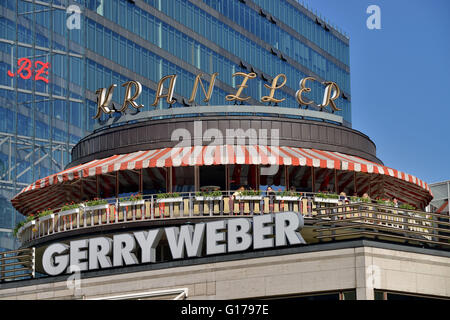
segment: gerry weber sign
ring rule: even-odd
[[[128,106],[138,109],[145,107],[135,102],[142,92],[142,85],[137,81],[128,81],[122,85],[125,89],[124,99],[122,105],[118,110],[112,102],[112,95],[114,90],[117,85],[113,83],[108,89],[100,88],[96,91],[97,97],[97,112],[93,119],[99,119],[103,113],[110,114],[117,112],[123,113],[127,110]],[[165,98],[167,103],[171,105],[177,101],[173,98],[177,75],[167,75],[159,80],[154,100],[151,106],[157,106],[160,100]],[[333,111],[340,111],[334,101],[340,97],[340,90],[336,82],[326,81],[322,83],[325,86],[322,104],[318,105],[321,110],[330,105]],[[217,72],[212,75],[208,90],[206,90],[202,80],[203,73],[196,76],[190,98],[186,103],[190,104],[194,103],[198,89],[200,85],[205,97],[204,102],[207,103],[211,99],[216,78],[218,74]],[[261,102],[270,103],[279,103],[286,99],[276,99],[274,96],[276,90],[281,88],[287,83],[287,77],[283,74],[278,74],[272,81],[271,85],[263,84],[269,91],[269,95],[261,97]],[[225,97],[227,101],[245,101],[250,99],[250,97],[242,97],[243,91],[247,86],[248,79],[253,79],[258,76],[254,73],[235,72],[232,77],[243,77],[242,81],[238,86],[236,93],[230,94]],[[307,81],[319,81],[312,77],[305,77],[299,83],[299,88],[295,95],[297,101],[299,105],[310,105],[314,101],[306,100],[303,94],[312,91],[307,85]],[[167,92],[163,94],[165,82],[169,82]],[[281,78],[281,84],[278,83]]]
[[[179,227],[171,227],[151,229],[147,231],[143,231],[113,235],[112,238],[106,237],[99,237],[70,241],[69,245],[61,243],[54,243],[47,247],[42,258],[42,264],[45,272],[49,275],[57,275],[67,272],[93,270],[156,262],[156,250],[163,236],[167,239],[173,259],[181,259],[201,256],[203,252],[207,255],[220,254],[245,251],[251,248],[259,249],[301,244],[306,243],[299,232],[303,227],[304,223],[302,215],[292,212],[262,215],[251,218],[235,218],[191,225],[183,225]],[[202,248],[206,243],[206,249]]]

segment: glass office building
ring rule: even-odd
[[[300,80],[307,76],[313,76],[322,81],[335,81],[344,93],[336,102],[342,110],[336,113],[343,116],[346,125],[351,126],[349,58],[349,40],[294,1],[278,1],[284,12],[263,1],[192,1],[181,0],[161,1],[122,1],[118,0],[104,1],[87,1],[86,19],[87,37],[87,89],[91,90],[108,86],[112,83],[120,84],[131,79],[138,80],[144,87],[139,101],[150,110],[158,80],[169,74],[178,74],[176,90],[178,104],[173,107],[182,106],[183,98],[189,98],[195,77],[199,72],[210,73],[219,72],[211,105],[226,105],[225,96],[233,91],[237,80],[231,76],[235,72],[255,72],[259,77],[249,82],[245,93],[253,98],[247,104],[261,104],[259,99],[265,92],[264,84],[281,72],[287,76],[287,85],[277,92],[278,98],[286,98],[279,106],[299,108],[294,96]],[[311,98],[318,104],[322,102],[323,85],[315,81],[312,85]],[[167,104],[162,103],[158,108],[168,108]],[[122,92],[118,92],[118,101],[122,100]],[[294,15],[301,25],[293,21]]]
[[[70,150],[79,139],[94,129],[96,108],[96,89],[109,87],[113,83],[119,85],[114,94],[114,101],[122,101],[124,92],[121,84],[130,80],[137,80],[144,86],[138,102],[145,106],[144,110],[151,110],[159,79],[166,75],[178,74],[175,90],[176,103],[172,107],[182,107],[190,96],[195,76],[201,72],[209,74],[219,72],[210,105],[232,104],[224,97],[233,92],[240,80],[232,77],[235,72],[255,72],[258,78],[250,80],[244,94],[251,97],[245,104],[261,105],[260,98],[268,92],[265,87],[277,74],[284,73],[287,77],[287,84],[275,93],[278,99],[285,98],[278,107],[299,108],[294,96],[303,77],[312,76],[321,81],[311,83],[312,91],[307,96],[317,104],[321,104],[324,86],[319,82],[335,81],[343,92],[336,103],[342,110],[335,113],[343,117],[345,126],[351,127],[351,106],[348,38],[293,0],[77,0],[4,0],[0,5],[0,198],[0,248],[12,248],[16,246],[11,231],[21,217],[11,206],[9,200],[25,186],[54,172],[62,171],[70,161]],[[170,108],[166,102],[160,102],[157,108]],[[77,8],[80,12],[80,25],[76,26]],[[201,104],[202,95],[197,95],[197,103]]]
[[[432,192],[434,197],[432,201],[430,202],[429,207],[430,211],[445,215],[449,215],[450,207],[449,203],[450,201],[450,180],[446,181],[430,184],[431,193]]]
[[[70,159],[70,149],[89,129],[87,119],[84,78],[85,52],[85,35],[82,29],[67,29],[67,4],[62,1],[40,1],[6,0],[0,2],[0,202],[0,247],[8,250],[17,246],[11,231],[22,217],[11,207],[9,199],[31,182],[63,169]]]

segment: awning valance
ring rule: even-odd
[[[72,183],[80,179],[121,171],[163,167],[194,166],[236,164],[275,165],[303,166],[359,172],[388,176],[402,181],[402,187],[414,187],[412,190],[424,192],[424,198],[431,197],[430,189],[425,182],[413,176],[359,157],[336,152],[294,147],[278,146],[219,145],[217,146],[203,146],[168,148],[144,151],[139,151],[127,154],[115,155],[107,158],[95,160],[73,167],[39,180],[25,188],[11,200],[15,208],[22,212],[31,212],[27,202],[39,199],[39,196],[50,190],[47,201],[51,200],[53,204],[57,203],[59,198],[62,204],[67,199],[66,194],[67,190],[57,187],[62,184]],[[43,208],[48,207],[44,203]],[[40,199],[45,202],[45,198]]]

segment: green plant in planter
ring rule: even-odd
[[[198,197],[218,197],[222,196],[222,195],[221,191],[217,190],[213,191],[211,191],[197,192],[196,195]]]
[[[351,198],[350,196],[350,200],[353,202],[366,202],[366,203],[370,202],[370,199],[368,198],[356,197],[352,196]]]
[[[13,231],[13,235],[16,236],[17,236],[18,230],[27,223],[35,219],[36,217],[32,214],[31,214],[25,218],[25,220],[20,221],[16,226]]]
[[[388,206],[394,206],[394,202],[390,201],[386,199],[376,199],[376,201],[379,205],[380,204]]]
[[[48,215],[53,214],[53,210],[49,209],[47,210],[45,210],[41,212],[38,212],[38,214],[37,218],[41,218]]]
[[[276,192],[276,195],[282,197],[297,197],[298,195],[295,191],[291,191],[285,190],[284,191],[280,191]]]
[[[27,222],[24,220],[20,222],[16,225],[16,226],[13,231],[13,235],[16,236],[17,236],[18,230]]]
[[[124,197],[119,199],[120,202],[134,202],[139,201],[143,199],[143,196],[140,194],[133,194],[128,197]]]
[[[161,199],[176,198],[180,197],[180,194],[178,193],[160,193],[162,194],[157,194],[157,199]]]
[[[24,225],[24,221],[20,221],[22,222],[19,222],[16,226],[13,231],[13,234],[16,238],[17,236],[18,230]]]
[[[410,210],[416,210],[416,207],[413,206],[409,204],[403,204],[399,205],[399,208]]]
[[[66,204],[61,208],[61,212],[70,210],[79,208],[80,206],[80,204],[76,204],[72,202],[72,204]]]
[[[244,190],[241,192],[241,196],[257,196],[261,195],[261,190]]]
[[[107,204],[108,202],[108,201],[104,199],[100,199],[94,198],[96,199],[90,200],[85,202],[85,206],[89,207],[94,206]]]
[[[318,193],[317,192],[316,197],[328,199],[339,199],[339,195],[337,194],[320,193]]]

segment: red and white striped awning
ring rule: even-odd
[[[203,146],[167,148],[116,155],[103,159],[94,160],[68,169],[39,180],[25,188],[11,200],[15,208],[23,213],[36,212],[38,209],[35,202],[32,209],[31,203],[39,199],[43,202],[51,201],[53,205],[57,203],[61,204],[68,200],[67,191],[57,187],[63,184],[72,183],[80,179],[121,171],[163,167],[195,166],[237,164],[274,165],[305,166],[367,173],[391,177],[395,180],[401,180],[404,186],[414,186],[414,190],[420,192],[424,199],[432,197],[428,185],[423,181],[413,176],[359,157],[336,152],[294,147],[276,146],[218,145],[220,146]],[[42,208],[49,207],[45,203]]]

